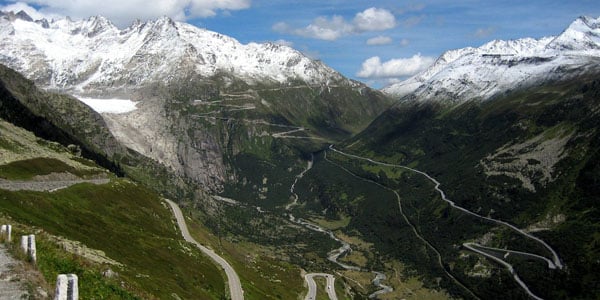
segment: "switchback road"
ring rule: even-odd
[[[323,277],[327,279],[326,287],[327,293],[330,300],[338,300],[337,296],[335,292],[335,278],[333,275],[324,273],[310,273],[305,275],[305,281],[307,282],[309,289],[307,296],[306,295],[305,300],[316,300],[316,294],[317,290],[316,283],[313,277]]]
[[[372,159],[351,154],[335,149],[331,144],[329,149],[344,156],[356,159],[367,161],[374,164],[405,169],[419,174],[425,177],[435,185],[434,188],[440,195],[442,199],[453,207],[465,213],[476,217],[483,220],[507,227],[524,236],[540,244],[552,254],[552,260],[536,254],[519,251],[503,250],[507,255],[511,253],[544,260],[548,265],[548,269],[562,269],[563,265],[556,251],[544,241],[526,232],[507,222],[480,215],[458,205],[446,197],[445,193],[440,187],[441,183],[426,173],[406,166],[376,161]],[[535,299],[542,299],[534,294],[520,278],[509,263],[500,258],[483,251],[486,249],[491,250],[500,250],[496,248],[487,247],[474,243],[463,243],[464,248],[484,256],[499,263],[507,268],[509,272],[513,275],[514,280],[518,283],[529,296]],[[466,288],[463,284],[460,285]],[[438,257],[440,257],[438,252]]]

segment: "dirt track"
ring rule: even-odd
[[[26,287],[22,284],[16,275],[11,272],[11,268],[20,262],[18,262],[8,254],[6,249],[4,245],[0,245],[0,299],[28,299],[29,294],[27,292]]]

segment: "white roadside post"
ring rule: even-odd
[[[78,289],[78,278],[76,274],[58,274],[57,279],[56,288],[54,300],[78,300],[79,296]]]
[[[11,236],[12,226],[10,225],[1,225],[0,230],[0,235],[5,237],[5,241],[7,242],[11,242]]]
[[[35,235],[31,234],[32,235],[29,235],[28,245],[29,249],[29,255],[31,259],[34,264],[37,262],[36,249]]]
[[[65,300],[67,299],[68,281],[67,275],[63,274],[59,274],[57,277],[56,287],[54,300]]]
[[[35,265],[36,261],[36,248],[35,235],[31,234],[32,235],[26,235],[21,237],[21,248],[27,255]]]

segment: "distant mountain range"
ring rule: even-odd
[[[447,51],[436,60],[434,64],[424,71],[402,82],[386,87],[383,91],[397,98],[418,99],[419,101],[440,100],[455,102],[476,99],[485,100],[509,90],[515,90],[554,80],[572,78],[598,68],[600,61],[600,18],[580,17],[558,36],[537,39],[527,38],[506,41],[494,40],[478,48],[471,47]]]
[[[47,88],[83,93],[104,93],[108,90],[127,90],[157,81],[174,82],[191,74],[207,77],[223,74],[235,76],[250,84],[257,83],[290,84],[293,80],[311,85],[344,84],[352,84],[340,74],[319,61],[313,60],[289,47],[271,43],[259,44],[255,43],[243,44],[230,37],[185,23],[176,22],[167,17],[147,22],[136,22],[121,31],[103,16],[97,16],[84,20],[74,21],[68,18],[57,20],[32,20],[24,11],[16,14],[4,13],[0,20],[0,61]]]

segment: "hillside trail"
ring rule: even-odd
[[[294,135],[297,133],[307,133],[309,130],[303,127],[268,122],[264,120],[258,119],[237,118],[228,116],[222,116],[222,114],[236,112],[240,111],[255,110],[256,106],[253,104],[235,105],[231,104],[222,104],[226,100],[221,100],[206,102],[208,101],[195,100],[195,105],[200,105],[210,107],[216,106],[218,109],[207,112],[193,115],[194,118],[206,119],[224,121],[233,121],[256,125],[263,125],[276,128],[284,128],[288,130],[279,132],[269,133],[270,137],[281,139],[296,139],[319,140],[325,141],[325,139],[317,136],[311,136],[307,134],[306,136],[298,135]],[[230,97],[234,95],[226,94]]]
[[[21,283],[17,275],[13,274],[12,269],[20,262],[10,256],[4,244],[0,244],[0,299],[28,299],[29,294],[25,285]]]
[[[538,243],[548,250],[552,255],[552,260],[533,253],[488,247],[474,243],[463,243],[464,248],[484,256],[505,266],[514,279],[529,296],[535,299],[543,299],[531,291],[527,285],[523,282],[514,269],[512,265],[503,259],[487,252],[484,250],[499,251],[504,252],[506,257],[510,254],[526,256],[531,258],[535,258],[543,261],[547,263],[549,269],[562,269],[563,265],[556,251],[544,241],[522,230],[511,224],[504,221],[480,215],[458,205],[446,197],[445,193],[440,187],[442,184],[425,172],[412,168],[406,166],[376,161],[372,159],[351,154],[335,149],[332,144],[328,149],[350,158],[367,161],[374,164],[397,168],[401,168],[422,175],[435,185],[434,189],[439,193],[443,201],[447,202],[452,207],[465,213],[485,221],[497,224],[508,228],[527,238],[532,240]],[[377,184],[383,187],[383,185],[376,183]]]
[[[6,180],[0,178],[0,189],[12,191],[19,191],[23,190],[30,191],[55,191],[67,188],[73,185],[83,183],[89,183],[99,185],[110,183],[110,179],[107,178],[97,179],[65,180],[39,181],[24,181]]]

